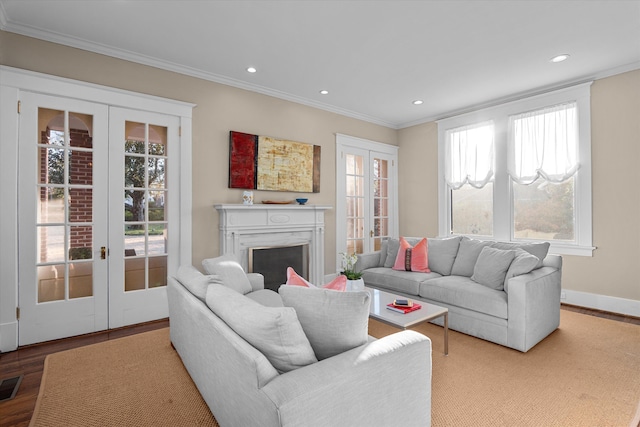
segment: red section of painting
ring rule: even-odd
[[[230,133],[229,188],[235,188],[252,189],[256,188],[256,173],[255,169],[257,154],[257,144],[258,136],[254,135],[231,131]]]

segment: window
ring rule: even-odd
[[[590,82],[578,86],[508,103],[439,121],[440,182],[439,183],[440,235],[466,235],[503,241],[551,241],[553,252],[563,254],[592,255],[591,213]]]

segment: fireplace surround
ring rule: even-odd
[[[324,284],[324,235],[325,231],[324,212],[332,207],[319,205],[267,204],[244,205],[240,204],[215,204],[215,208],[219,213],[219,228],[220,232],[219,249],[221,255],[231,253],[235,254],[245,271],[249,272],[249,251],[254,248],[284,247],[289,246],[308,245],[308,274],[310,283]]]

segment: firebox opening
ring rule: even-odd
[[[302,244],[282,246],[260,247],[249,248],[248,253],[248,271],[262,274],[264,277],[265,289],[270,289],[277,292],[279,287],[286,282],[286,273],[287,267],[291,267],[301,276],[308,280],[309,278],[309,244]]]

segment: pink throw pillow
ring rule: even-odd
[[[316,288],[318,287],[312,284],[295,272],[292,267],[287,267],[287,280],[286,284],[289,285],[301,286],[306,287]],[[326,285],[320,287],[324,289],[329,289],[339,291],[346,291],[347,279],[345,275],[340,275]]]
[[[429,273],[431,271],[428,266],[428,258],[427,239],[424,238],[413,247],[402,237],[400,237],[400,245],[393,269],[395,270],[421,272]]]

